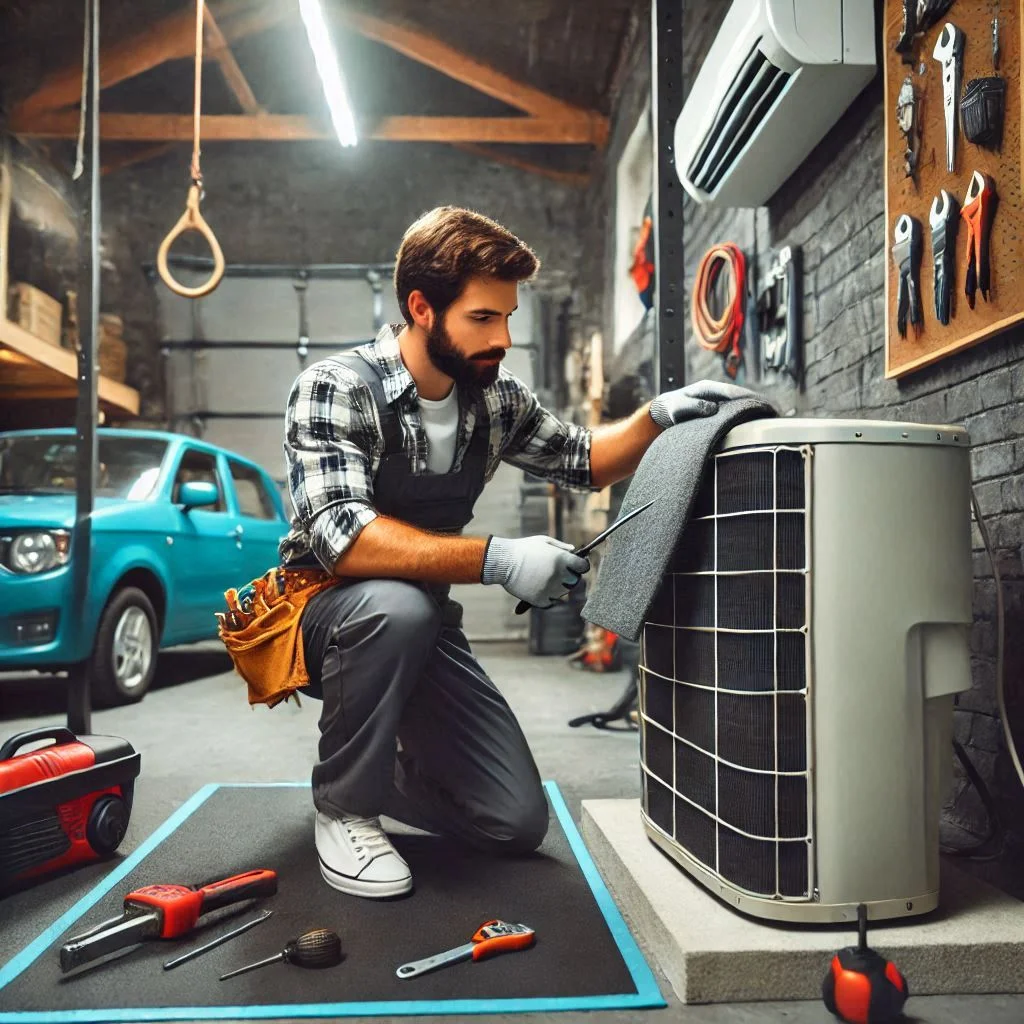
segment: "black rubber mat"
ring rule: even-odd
[[[396,834],[394,843],[411,865],[416,886],[411,896],[387,902],[359,899],[334,892],[320,878],[313,838],[313,814],[308,785],[210,786],[200,792],[64,916],[0,970],[0,1021],[43,1022],[343,1016],[605,1009],[665,1005],[653,977],[586,852],[556,786],[546,784],[554,819],[539,853],[511,859],[486,857],[435,836]],[[183,940],[147,942],[117,957],[64,977],[59,970],[58,951],[61,942],[120,912],[123,896],[134,888],[158,882],[194,884],[255,868],[273,868],[279,875],[279,893],[254,905],[223,911]],[[535,947],[476,963],[464,962],[407,980],[396,977],[397,966],[465,943],[482,923],[492,918],[525,923],[537,931]],[[345,959],[339,966],[317,971],[280,963],[222,982],[220,973],[279,952],[288,940],[313,927],[331,928],[341,936]],[[265,908],[274,912],[267,921],[192,961],[166,972],[161,964],[255,916]]]

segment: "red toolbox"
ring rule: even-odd
[[[54,727],[31,730],[13,736],[0,746],[0,891],[39,875],[111,855],[123,840],[129,821],[135,780],[140,770],[140,755],[123,739],[106,736],[76,736],[68,728]],[[53,744],[19,754],[21,748],[51,738]]]

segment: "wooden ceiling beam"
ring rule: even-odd
[[[392,141],[454,143],[520,143],[604,145],[607,140],[607,122],[603,119],[556,119],[524,117],[395,116],[383,118],[361,132],[366,139]],[[201,132],[204,143],[220,141],[298,141],[329,139],[335,136],[329,125],[304,116],[261,114],[257,115],[207,115],[202,118]],[[191,141],[193,132],[192,114],[136,114],[100,113],[100,138],[107,141],[164,142]],[[14,135],[38,138],[74,138],[78,130],[78,114],[74,111],[53,111],[12,118],[9,128]]]
[[[419,28],[390,21],[351,6],[343,6],[331,12],[336,22],[368,39],[382,44],[477,90],[534,116],[564,120],[579,118],[583,120],[603,119],[602,115],[558,99],[533,86],[518,80],[462,52]]]
[[[603,120],[518,117],[394,116],[381,119],[376,128],[367,133],[368,137],[376,140],[454,143],[509,143],[586,144],[603,147],[607,140],[607,123]]]
[[[526,160],[509,153],[474,143],[456,143],[455,148],[485,160],[509,166],[574,187],[586,187],[590,182],[590,175],[586,173],[565,171],[549,167]]]
[[[194,7],[190,6],[163,19],[137,35],[103,48],[100,61],[100,88],[105,89],[141,74],[167,61],[194,56],[195,36],[195,16]],[[15,119],[78,105],[81,93],[82,66],[79,60],[47,76],[33,94],[16,106],[11,113]],[[215,8],[228,43],[269,27],[292,12],[290,4],[260,0],[256,6],[253,0],[222,0]]]
[[[257,100],[250,85],[240,67],[210,7],[204,5],[204,16],[206,35],[204,54],[217,62],[228,85],[245,113],[254,115],[265,113]]]
[[[273,27],[282,21],[297,14],[297,5],[279,0],[247,0],[243,3],[229,3],[222,1],[213,5],[213,13],[227,43],[230,44],[250,36],[259,34]]]
[[[142,73],[169,60],[183,57],[192,51],[194,44],[194,15],[182,12],[164,19],[137,36],[106,48],[101,52],[100,69],[100,88],[104,89]],[[80,61],[48,75],[34,93],[17,105],[12,112],[13,118],[23,118],[45,111],[58,109],[79,103],[82,85],[82,67]]]

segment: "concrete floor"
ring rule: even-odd
[[[143,756],[143,771],[138,781],[130,830],[120,850],[127,854],[200,787],[210,782],[297,780],[307,778],[315,747],[317,702],[247,710],[244,684],[233,672],[228,658],[216,642],[164,653],[160,661],[157,686],[140,705],[94,713],[93,732],[125,736]],[[567,728],[569,717],[610,707],[625,685],[624,673],[604,676],[574,671],[560,658],[529,657],[525,645],[479,644],[477,655],[513,706],[533,747],[543,777],[556,779],[578,823],[581,799],[638,796],[639,776],[636,733]],[[0,965],[6,962],[85,893],[104,872],[91,866],[58,882],[40,886],[29,901],[20,896],[0,903]],[[743,1024],[772,1021],[793,1024],[821,1024],[832,1019],[820,1002],[686,1006],[679,1004],[650,952],[645,950],[670,1006],[643,1014],[653,1024],[675,1020],[687,1024]],[[0,674],[0,736],[64,721],[64,693],[60,681]],[[1024,998],[1015,996],[912,997],[907,1020],[939,1024],[1018,1024],[1024,1016]],[[636,1020],[641,1014],[633,1011],[544,1014],[560,1024],[588,1021],[615,1024]]]

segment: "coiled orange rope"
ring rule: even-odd
[[[742,250],[734,243],[729,242],[714,246],[704,255],[698,269],[692,297],[691,320],[696,339],[704,349],[725,355],[725,368],[730,377],[735,377],[742,361],[740,342],[744,327],[746,288],[746,259]],[[711,309],[712,295],[722,272],[727,273],[727,291],[723,312],[716,318]]]

